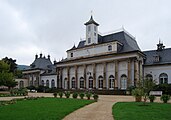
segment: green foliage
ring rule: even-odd
[[[9,65],[9,72],[15,73],[15,72],[17,68],[16,60],[14,60],[11,58],[6,57],[2,59],[3,61]]]
[[[155,91],[162,91],[164,93],[162,94],[167,94],[171,95],[171,84],[160,84],[153,87],[154,92]]]
[[[99,97],[97,94],[93,94],[93,97],[95,101],[97,101]]]
[[[0,108],[0,120],[39,120],[62,120],[65,116],[78,109],[84,106],[94,102],[94,101],[83,100],[77,99],[67,99],[55,98],[57,99],[51,98],[40,98],[42,99],[34,100],[29,100],[17,101],[17,103],[12,105],[8,105],[2,106]],[[48,109],[48,110],[45,109],[49,108]]]
[[[79,95],[81,99],[83,99],[85,95],[84,93],[80,93]]]
[[[53,93],[54,97],[56,98],[57,96],[57,92]]]
[[[148,96],[148,97],[150,101],[151,102],[155,102],[153,101],[157,98],[153,95],[152,95]]]
[[[147,103],[147,105],[145,106],[142,105],[142,103],[134,102],[119,102],[113,105],[112,112],[114,116],[114,120],[170,120],[171,116],[170,112],[171,110],[171,104],[152,103]]]
[[[71,92],[67,91],[65,93],[66,98],[69,98],[70,97],[70,93]]]
[[[28,92],[26,88],[23,88],[19,89],[11,89],[10,92],[11,96],[27,96],[28,94]]]
[[[78,93],[74,92],[72,95],[73,98],[77,98],[78,97]]]
[[[167,103],[170,99],[170,95],[163,94],[160,99],[162,99],[160,100],[164,102],[162,103]]]
[[[132,95],[136,97],[141,96],[145,95],[144,94],[144,93],[143,89],[138,88],[134,88],[136,89],[132,90]]]
[[[20,70],[16,70],[14,74],[16,78],[22,78],[23,76],[22,71]]]
[[[90,92],[87,92],[86,95],[87,99],[89,100],[92,95]]]
[[[62,99],[63,93],[64,92],[59,92],[60,99],[61,97]]]

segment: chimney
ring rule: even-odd
[[[38,57],[37,53],[35,56],[35,59],[39,58]]]
[[[42,58],[42,52],[40,55],[40,58]]]
[[[48,59],[50,60],[50,55],[48,55]]]

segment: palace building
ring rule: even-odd
[[[91,89],[104,90],[102,89],[109,90],[119,90],[117,89],[125,90],[130,86],[134,86],[139,78],[143,74],[142,69],[143,71],[143,62],[145,55],[140,49],[134,37],[124,30],[119,31],[111,34],[103,35],[99,34],[98,29],[99,24],[93,20],[93,16],[91,16],[90,20],[84,24],[86,27],[86,39],[79,42],[78,46],[73,46],[71,49],[67,50],[67,58],[57,63],[56,62],[57,71],[58,75],[59,87],[66,89]]]

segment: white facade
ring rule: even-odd
[[[57,75],[48,75],[46,76],[41,76],[41,80],[40,78],[41,82],[41,85],[46,86],[50,88],[56,87],[57,89]]]
[[[152,75],[153,80],[155,80],[158,85],[160,82],[160,77],[163,73],[167,75],[168,83],[171,83],[171,65],[156,65],[154,66],[145,66],[144,69],[144,76],[151,75]],[[164,81],[163,82],[164,84]]]

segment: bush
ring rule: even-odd
[[[162,94],[167,94],[171,95],[171,84],[160,84],[153,87],[154,92],[155,91],[162,91],[164,93]]]
[[[94,94],[93,97],[95,101],[97,101],[99,97],[97,94]]]
[[[160,99],[162,99],[160,100],[164,102],[162,103],[167,103],[170,99],[170,95],[163,94]]]
[[[59,92],[60,99],[61,97],[62,99],[63,93],[64,92]]]
[[[66,99],[67,98],[71,97],[70,96],[70,92],[69,91],[65,92]]]
[[[53,93],[54,97],[56,98],[57,96],[57,92]]]
[[[36,90],[36,87],[34,86],[29,86],[25,88],[29,89],[31,91],[32,90]]]
[[[79,97],[78,96],[78,93],[73,93],[72,97],[75,98]]]
[[[153,101],[157,98],[153,95],[152,95],[148,96],[148,97],[150,101],[151,102],[155,102]]]
[[[132,94],[135,98],[136,103],[137,102],[141,102],[142,98],[142,97],[144,94],[143,90],[139,88],[134,88],[136,89],[132,90]]]
[[[92,95],[89,91],[87,94],[86,92],[86,96],[88,100],[89,100]]]
[[[84,93],[80,93],[79,95],[81,99],[83,99],[85,95]]]

